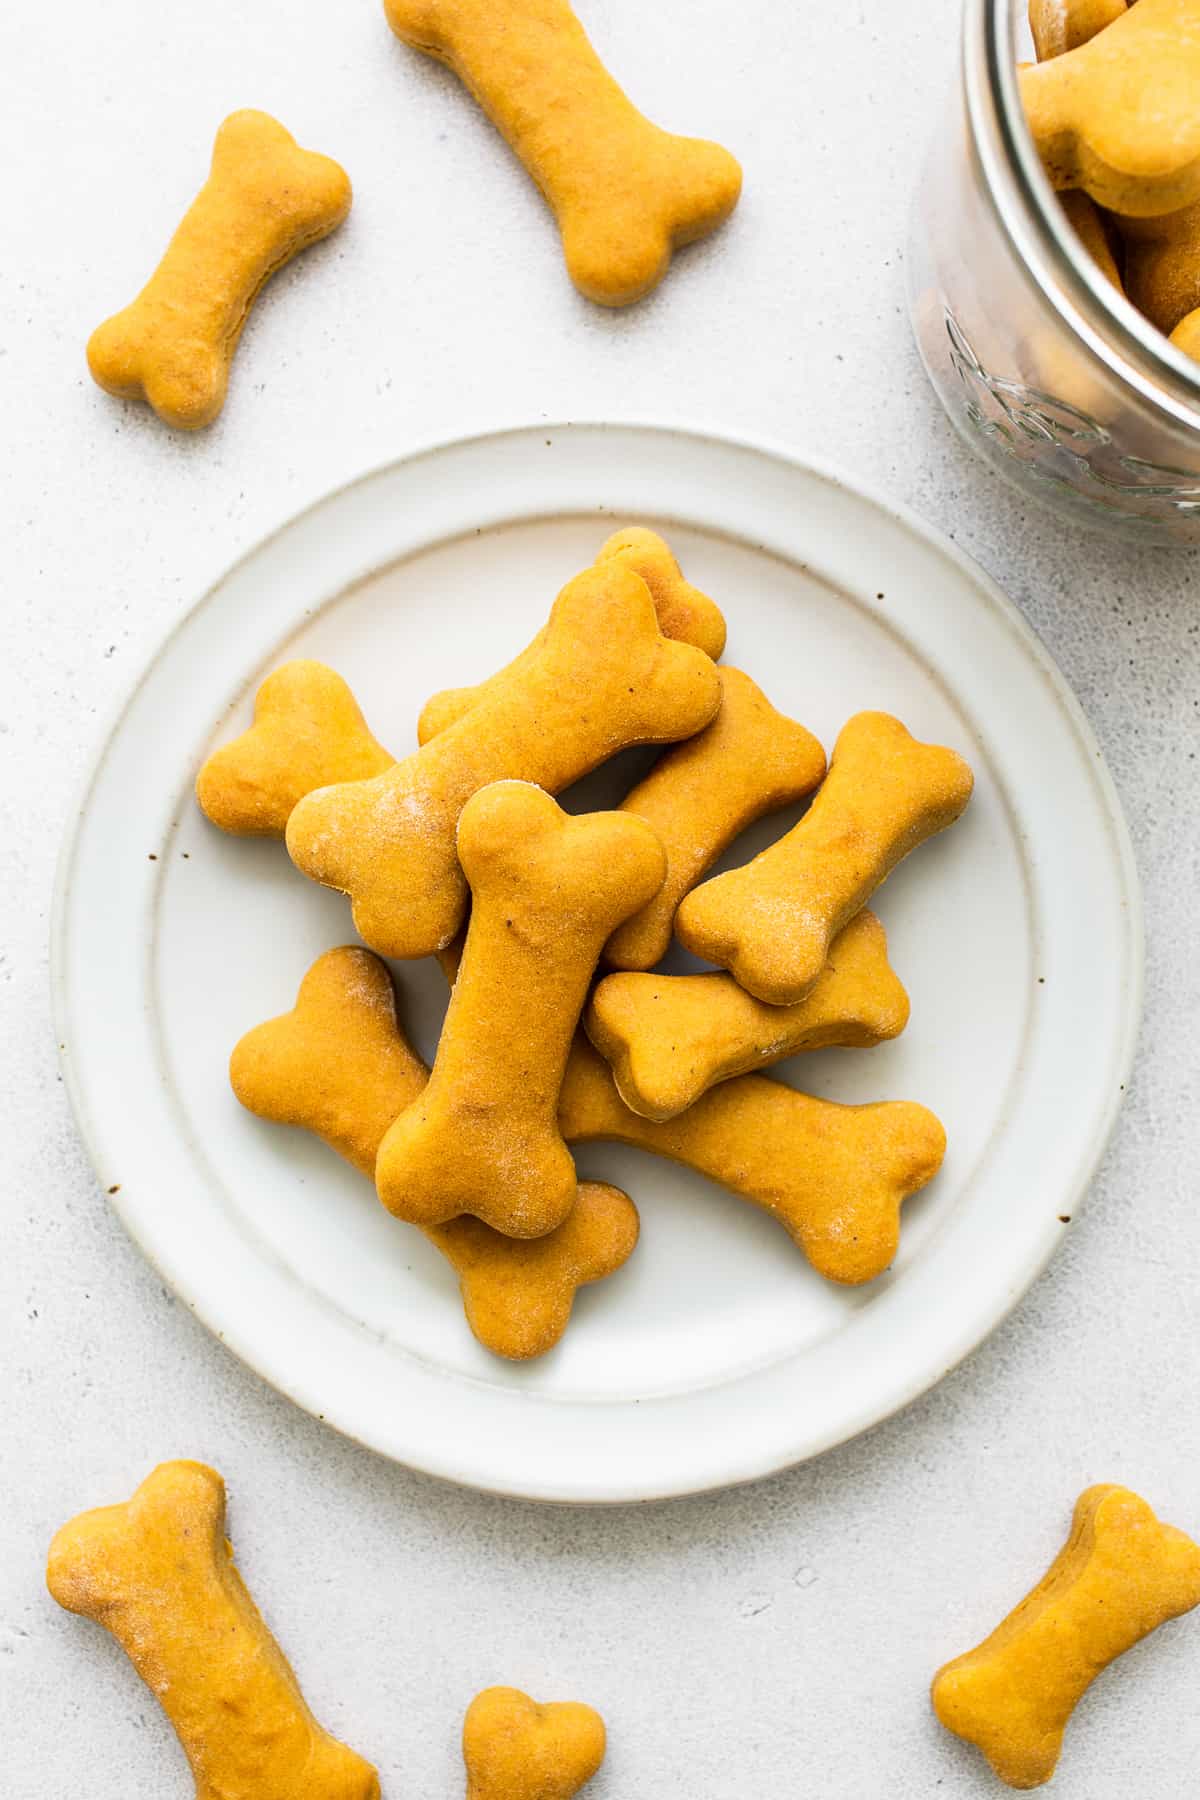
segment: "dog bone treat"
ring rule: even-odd
[[[835,1045],[870,1047],[899,1034],[908,1022],[909,1004],[905,990],[888,963],[885,931],[876,917],[865,909],[846,926],[832,945],[828,964],[805,999],[790,1007],[773,1007],[753,998],[728,975],[715,973],[686,976],[628,973],[609,974],[595,989],[585,1020],[588,1036],[612,1067],[618,1091],[626,1105],[645,1118],[667,1120],[683,1112],[713,1085],[801,1052]]]
[[[1048,61],[1087,42],[1126,11],[1126,0],[1029,0],[1029,20],[1039,62]]]
[[[220,1475],[200,1463],[174,1460],[157,1467],[127,1502],[80,1514],[57,1533],[49,1551],[48,1589],[62,1607],[95,1620],[112,1634],[165,1710],[191,1765],[198,1800],[379,1800],[377,1773],[366,1761],[324,1731],[308,1710],[289,1665],[240,1578],[225,1533],[225,1489]]]
[[[365,949],[347,946],[324,953],[305,976],[293,1011],[256,1028],[240,1041],[231,1059],[231,1081],[239,1101],[258,1117],[310,1130],[373,1182],[378,1145],[395,1118],[418,1096],[429,1077],[424,1065],[409,1048],[397,1020],[394,989],[387,967]],[[636,1208],[622,1191],[604,1184],[580,1183],[571,1214],[557,1230],[538,1240],[509,1240],[474,1218],[458,1218],[424,1233],[459,1273],[466,1318],[477,1339],[495,1354],[520,1361],[543,1354],[557,1343],[567,1328],[577,1287],[603,1279],[625,1263],[637,1243],[639,1226]]]
[[[1172,343],[1186,354],[1200,361],[1200,307],[1182,318],[1170,335]]]
[[[468,1709],[463,1730],[463,1754],[467,1772],[467,1800],[571,1800],[601,1767],[607,1746],[604,1722],[592,1708],[578,1703],[538,1704],[518,1690],[496,1686],[479,1694]]]
[[[1070,1538],[1040,1582],[981,1645],[945,1665],[933,1680],[932,1699],[939,1720],[953,1733],[978,1746],[1001,1781],[1022,1791],[1044,1784],[1054,1774],[1071,1714],[1093,1680],[1112,1662],[1157,1627],[1200,1604],[1200,1548],[1176,1528],[1161,1524],[1145,1501],[1124,1487],[1100,1484],[1085,1491],[1076,1504]]]
[[[715,143],[672,135],[648,122],[604,68],[567,0],[511,0],[501,9],[488,0],[384,0],[391,29],[406,42],[451,66],[524,164],[556,215],[570,278],[587,298],[607,306],[627,306],[653,289],[666,274],[673,250],[709,234],[729,216],[740,195],[741,171],[736,159]]]
[[[1058,197],[1063,211],[1076,234],[1104,276],[1118,292],[1125,293],[1123,276],[1113,251],[1105,216],[1087,194],[1078,189],[1063,190]]]
[[[1122,219],[1117,223],[1125,251],[1126,288],[1129,298],[1163,332],[1171,334],[1187,314],[1200,307],[1200,202],[1165,216],[1151,219]]]
[[[700,735],[668,751],[623,802],[620,810],[645,819],[658,833],[667,851],[667,879],[656,896],[615,931],[606,948],[606,961],[620,970],[650,970],[664,957],[670,943],[677,904],[740,832],[758,818],[802,798],[820,784],[827,765],[822,746],[803,726],[777,712],[750,677],[733,668],[720,669],[723,699],[715,719]]]
[[[299,659],[283,665],[266,678],[256,695],[253,725],[242,735],[210,754],[196,780],[197,801],[212,824],[235,835],[283,837],[290,812],[305,795],[321,786],[370,778],[390,767],[395,759],[374,739],[347,684],[336,672],[318,661]]]
[[[1018,75],[1027,121],[1046,171],[1055,188],[1083,188],[1098,205],[1122,215],[1144,217],[1169,213],[1200,199],[1200,112],[1194,102],[1200,79],[1200,13],[1194,0],[1140,0],[1089,41],[1050,60],[1022,67]]]
[[[805,817],[788,833],[746,865],[710,880],[685,897],[676,916],[676,934],[687,949],[728,969],[751,995],[776,1006],[792,1005],[807,995],[827,961],[831,941],[907,854],[958,818],[971,795],[973,779],[968,765],[952,750],[916,741],[899,721],[884,713],[864,712],[853,717],[838,736],[828,776]]]
[[[648,529],[630,526],[610,536],[597,557],[597,563],[617,561],[641,576],[650,590],[660,630],[665,637],[693,645],[715,660],[723,653],[726,635],[725,619],[714,601],[683,579],[677,560],[663,539]],[[507,678],[515,664],[510,664],[484,683],[444,690],[432,696],[421,712],[417,732],[419,744],[424,744],[462,717],[501,681]],[[514,661],[524,666],[535,656],[545,630]]]
[[[773,1215],[822,1276],[851,1286],[871,1280],[889,1266],[898,1245],[900,1204],[934,1178],[945,1155],[945,1131],[925,1107],[902,1101],[850,1107],[806,1096],[771,1078],[746,1074],[715,1087],[681,1115],[663,1123],[635,1115],[621,1100],[607,1065],[581,1034],[576,1035],[560,1095],[559,1121],[567,1142],[619,1141],[684,1164]]]
[[[575,1165],[558,1129],[557,1107],[566,1061],[599,952],[612,928],[662,886],[665,854],[651,826],[619,811],[570,817],[541,789],[521,782],[500,782],[479,791],[464,807],[458,827],[458,852],[473,900],[463,953],[428,1086],[391,1127],[380,1146],[375,1177],[381,1200],[397,1216],[429,1226],[469,1213],[513,1238],[538,1238],[562,1223],[575,1201]]]
[[[217,134],[209,178],[180,224],[154,274],[133,303],[101,325],[91,336],[87,351],[90,370],[98,385],[122,399],[144,398],[167,424],[184,429],[198,429],[215,419],[224,403],[231,362],[250,308],[265,282],[301,250],[332,232],[350,211],[351,187],[344,170],[330,158],[301,149],[282,125],[265,113],[244,109],[227,117]]]
[[[465,912],[466,886],[454,844],[459,814],[474,792],[494,781],[514,777],[557,792],[628,745],[688,738],[709,723],[721,702],[717,667],[700,650],[662,637],[646,582],[615,560],[576,576],[556,600],[544,638],[526,664],[521,658],[469,713],[413,755],[370,780],[323,788],[299,801],[288,822],[286,842],[295,864],[313,879],[350,894],[358,934],[382,955],[410,958],[428,954],[451,941]]]

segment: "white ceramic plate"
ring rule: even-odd
[[[488,435],[414,455],[332,494],[251,552],[189,613],[152,660],[107,737],[62,857],[54,945],[59,1034],[70,1091],[104,1188],[145,1253],[202,1320],[266,1379],[342,1431],[412,1466],[494,1491],[561,1501],[616,1501],[678,1494],[758,1477],[849,1438],[930,1387],[1005,1315],[1062,1239],[1102,1151],[1127,1073],[1139,1011],[1141,951],[1137,880],[1119,804],[1081,711],[1023,619],[979,570],[926,528],[835,475],[746,444],[651,427],[574,425]],[[564,1344],[527,1367],[496,1362],[467,1333],[450,1268],[317,1141],[259,1122],[239,1109],[225,1079],[229,1049],[248,1027],[291,1006],[302,973],[323,949],[354,938],[343,899],[302,880],[278,844],[225,839],[198,815],[190,785],[207,750],[248,724],[254,688],[274,664],[298,654],[324,658],[347,676],[378,735],[403,754],[429,692],[482,677],[533,635],[560,584],[589,561],[614,524],[637,519],[665,530],[691,578],[721,601],[730,623],[728,656],[830,744],[846,716],[867,706],[897,712],[920,737],[954,744],[974,763],[977,791],[963,822],[904,863],[877,899],[914,1006],[909,1031],[891,1046],[798,1058],[778,1072],[800,1087],[843,1100],[919,1098],[946,1121],[950,1148],[938,1181],[909,1205],[895,1267],[866,1290],[824,1284],[770,1218],[686,1172],[633,1151],[598,1144],[580,1153],[581,1172],[625,1185],[642,1209],[643,1241],[625,1271],[581,1295]],[[434,964],[399,966],[408,1026],[430,1056],[445,995]],[[638,752],[584,783],[567,804],[611,803],[647,756]],[[745,860],[792,818],[747,833],[732,860]]]

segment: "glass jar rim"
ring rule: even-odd
[[[1024,116],[1017,74],[1015,15],[1021,0],[967,0],[964,10],[963,67],[966,106],[976,152],[993,205],[1014,250],[1051,308],[1119,382],[1190,430],[1200,433],[1200,365],[1169,342],[1102,274],[1070,225],[1042,166]]]

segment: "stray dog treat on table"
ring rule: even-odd
[[[57,1533],[50,1548],[46,1578],[51,1595],[66,1609],[90,1618],[110,1631],[168,1715],[191,1766],[199,1800],[380,1800],[379,1778],[371,1765],[321,1728],[306,1705],[294,1675],[241,1579],[226,1535],[224,1482],[214,1470],[194,1461],[173,1461],[157,1467],[127,1502],[80,1514]]]
[[[679,902],[741,831],[764,815],[799,800],[818,786],[826,771],[825,754],[817,739],[800,724],[777,711],[751,678],[735,668],[721,668],[722,704],[713,722],[696,737],[669,750],[621,804],[620,810],[645,819],[659,834],[667,853],[667,878],[657,894],[613,933],[605,949],[605,960],[617,970],[650,970],[666,955]]]
[[[981,1645],[945,1665],[933,1680],[932,1701],[939,1720],[951,1731],[979,1747],[1001,1781],[1022,1791],[1042,1785],[1054,1775],[1070,1715],[1094,1679],[1113,1661],[1163,1623],[1200,1605],[1200,1547],[1179,1530],[1161,1523],[1144,1500],[1120,1485],[1097,1485],[1084,1492],[1077,1503],[1069,1540],[1040,1582]]]
[[[556,1120],[563,1073],[593,970],[609,932],[661,887],[666,865],[661,843],[650,824],[622,812],[566,816],[550,796],[528,783],[509,781],[483,788],[465,805],[458,827],[458,854],[474,898],[466,938],[429,1085],[389,1130],[380,1147],[375,1179],[382,1202],[398,1216],[428,1226],[469,1212],[509,1236],[534,1239],[562,1224],[574,1202],[577,1176]]]
[[[676,935],[688,951],[728,969],[749,993],[772,1005],[791,1006],[805,997],[827,963],[831,942],[906,855],[959,817],[970,797],[974,780],[968,764],[953,750],[916,741],[899,721],[884,713],[864,712],[853,717],[838,736],[826,780],[801,823],[748,864],[707,881],[685,897],[676,914]]]
[[[467,1775],[467,1800],[571,1800],[599,1770],[606,1752],[606,1730],[601,1716],[591,1708],[578,1702],[538,1704],[517,1689],[498,1687],[482,1691],[470,1705],[464,1722],[462,1743]]]
[[[716,661],[723,652],[726,638],[725,619],[716,603],[685,580],[669,545],[657,534],[645,528],[627,527],[610,536],[595,559],[598,565],[614,561],[631,569],[645,581],[654,604],[659,628],[664,637],[695,646]],[[509,676],[516,665],[527,666],[537,653],[545,632],[545,627],[514,661],[482,683],[439,691],[427,701],[419,717],[417,735],[421,746],[455,723]]]
[[[195,781],[198,804],[215,826],[234,835],[284,837],[290,812],[306,794],[326,785],[369,778],[389,768],[395,759],[374,739],[347,684],[334,670],[317,661],[302,658],[282,665],[266,678],[256,695],[253,725],[244,733],[210,754]]]
[[[500,10],[489,0],[384,0],[388,21],[399,38],[451,66],[518,156],[556,214],[570,277],[584,296],[606,306],[625,306],[648,294],[665,276],[674,250],[709,234],[732,213],[741,191],[741,168],[729,152],[712,142],[672,135],[651,124],[635,107],[602,64],[567,0],[511,0]]]
[[[232,360],[248,313],[264,283],[298,253],[334,230],[349,213],[352,189],[344,170],[332,159],[300,148],[282,125],[266,113],[246,109],[228,116],[217,134],[209,178],[178,227],[156,271],[134,302],[94,331],[87,350],[90,371],[99,385],[120,398],[144,398],[167,424],[194,430],[212,422],[223,407]]]
[[[888,963],[886,936],[876,915],[864,909],[845,927],[831,946],[829,962],[806,998],[791,1007],[774,1007],[755,999],[725,973],[679,976],[624,972],[608,975],[597,985],[585,1017],[586,1034],[612,1067],[617,1088],[625,1104],[643,1117],[665,1121],[683,1112],[715,1084],[802,1052],[832,1046],[871,1047],[901,1034],[909,1018],[909,997]]]
[[[465,913],[467,889],[454,844],[459,814],[473,793],[495,781],[514,777],[556,793],[630,744],[678,741],[703,728],[716,713],[722,696],[717,668],[702,651],[662,636],[648,587],[633,571],[614,560],[593,566],[567,585],[555,603],[546,631],[529,660],[520,659],[465,716],[408,758],[372,779],[322,789],[299,802],[288,821],[287,844],[294,863],[311,878],[351,895],[355,925],[365,941],[382,955],[411,958],[435,952],[451,941]]]
[[[386,966],[364,948],[347,946],[324,953],[304,978],[293,1010],[252,1030],[239,1043],[230,1062],[231,1084],[240,1102],[256,1116],[311,1131],[373,1183],[378,1146],[395,1119],[421,1093],[429,1074],[404,1037],[397,1018],[394,987]],[[465,1314],[472,1332],[487,1349],[510,1360],[525,1360],[544,1354],[560,1340],[568,1324],[577,1287],[602,1280],[624,1264],[637,1244],[639,1225],[636,1207],[622,1191],[603,1183],[580,1182],[572,1212],[558,1229],[536,1240],[509,1239],[470,1216],[425,1228],[425,1234],[459,1274]]]

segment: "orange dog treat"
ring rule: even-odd
[[[638,1116],[621,1101],[607,1064],[580,1033],[573,1046],[560,1097],[559,1122],[567,1142],[620,1141],[683,1164],[775,1216],[820,1274],[840,1284],[861,1284],[880,1274],[891,1262],[898,1246],[900,1205],[936,1175],[945,1153],[945,1129],[925,1107],[902,1101],[851,1107],[812,1098],[765,1076],[743,1075],[714,1088],[678,1117],[662,1123]]]
[[[1162,331],[1171,334],[1188,313],[1200,307],[1200,203],[1162,217],[1151,219],[1122,219],[1117,223],[1125,249],[1126,290],[1130,299]]]
[[[1029,20],[1039,62],[1048,61],[1089,41],[1126,11],[1126,0],[1029,0]]]
[[[606,1733],[602,1717],[588,1706],[577,1703],[538,1704],[518,1690],[496,1686],[479,1694],[468,1709],[463,1730],[463,1754],[467,1772],[467,1800],[571,1800],[600,1768],[606,1752]]]
[[[652,969],[668,951],[678,903],[740,832],[757,819],[808,795],[823,779],[827,764],[821,744],[801,725],[779,713],[747,674],[725,667],[720,673],[723,700],[715,719],[701,734],[667,752],[622,804],[621,810],[647,820],[661,837],[667,852],[667,879],[657,895],[614,933],[606,948],[606,960],[620,970]]]
[[[709,880],[682,900],[676,919],[676,934],[689,951],[729,969],[751,995],[776,1006],[793,1005],[808,993],[827,962],[831,942],[902,859],[926,839],[950,825],[965,808],[974,784],[970,768],[953,750],[916,742],[899,721],[884,713],[866,712],[852,717],[837,738],[827,779],[806,815],[795,828],[745,866]]]
[[[643,1117],[665,1121],[683,1112],[715,1084],[805,1051],[836,1045],[870,1047],[898,1035],[908,1022],[909,997],[888,963],[885,931],[876,917],[865,909],[842,931],[831,947],[829,962],[808,996],[792,1007],[771,1007],[753,998],[726,974],[676,976],[621,972],[607,976],[596,988],[585,1018],[586,1034],[612,1067],[618,1092],[627,1106]]]
[[[1168,213],[1200,200],[1200,114],[1194,100],[1200,85],[1200,14],[1194,0],[1140,0],[1090,40],[1061,55],[1018,71],[1026,118],[1048,176],[1056,188],[1083,188],[1100,206],[1123,215],[1145,217]]]
[[[308,1129],[373,1182],[378,1147],[394,1119],[421,1093],[429,1074],[408,1045],[397,1021],[394,988],[387,967],[365,949],[348,947],[326,952],[306,974],[293,1011],[256,1028],[242,1039],[231,1058],[231,1082],[239,1101],[258,1117]],[[558,1342],[567,1328],[577,1287],[601,1280],[623,1265],[636,1245],[640,1226],[635,1206],[621,1190],[603,1184],[580,1183],[572,1213],[556,1231],[532,1242],[506,1238],[474,1218],[459,1218],[424,1232],[458,1272],[467,1320],[477,1339],[495,1354],[519,1361],[542,1355]]]
[[[470,1213],[511,1237],[537,1238],[562,1223],[574,1203],[577,1175],[555,1118],[564,1069],[596,960],[609,932],[663,884],[665,855],[651,826],[618,812],[569,817],[543,791],[526,783],[502,782],[480,791],[464,807],[458,829],[458,852],[474,898],[465,944],[429,1085],[386,1133],[376,1163],[376,1184],[383,1203],[398,1216],[428,1226]]]
[[[1200,361],[1200,308],[1196,308],[1182,319],[1171,334],[1171,342],[1188,355]]]
[[[1105,277],[1118,292],[1125,293],[1123,277],[1114,254],[1104,216],[1088,195],[1081,190],[1064,190],[1059,196],[1061,206],[1077,236]]]
[[[409,958],[427,954],[450,942],[465,912],[466,886],[454,846],[458,817],[470,796],[493,781],[515,777],[557,792],[629,744],[672,741],[693,735],[710,721],[721,701],[716,666],[700,650],[662,637],[646,582],[615,560],[583,572],[561,592],[534,655],[513,665],[469,713],[413,755],[372,779],[322,789],[299,802],[288,821],[286,841],[293,860],[309,877],[350,894],[357,931],[379,954]]]
[[[301,659],[280,666],[263,682],[256,695],[254,721],[249,730],[209,755],[196,778],[196,797],[201,808],[214,826],[237,835],[283,837],[289,816],[300,799],[321,786],[370,778],[390,767],[395,759],[374,739],[347,684],[334,670],[317,661]]]
[[[1002,1782],[1024,1791],[1041,1785],[1054,1775],[1070,1715],[1094,1679],[1114,1660],[1163,1623],[1200,1605],[1200,1548],[1181,1531],[1160,1523],[1147,1503],[1125,1487],[1098,1484],[1084,1492],[1076,1505],[1070,1538],[1042,1580],[982,1644],[944,1666],[933,1680],[932,1699],[939,1720],[952,1732],[979,1747]]]
[[[199,1462],[175,1461],[159,1465],[127,1502],[80,1514],[59,1531],[49,1549],[48,1589],[62,1607],[95,1620],[113,1635],[168,1715],[191,1766],[198,1800],[379,1800],[377,1773],[366,1761],[324,1731],[309,1711],[289,1665],[240,1578],[225,1532],[225,1489],[220,1475]]]
[[[351,209],[351,187],[344,170],[330,158],[301,149],[280,123],[262,111],[244,110],[228,116],[217,134],[209,177],[179,226],[154,274],[134,302],[95,330],[86,349],[91,373],[100,386],[122,399],[144,398],[166,423],[184,429],[200,428],[216,418],[224,403],[231,363],[249,310],[265,282],[304,248],[333,232]]]
[[[700,648],[715,661],[723,653],[726,636],[725,620],[716,603],[684,579],[677,561],[664,540],[651,530],[630,526],[610,536],[596,559],[599,565],[613,560],[631,569],[645,581],[653,600],[660,630],[664,636]],[[482,684],[444,690],[432,696],[423,709],[418,722],[418,743],[424,745],[471,710],[497,683],[507,679],[515,665],[526,666],[536,654],[545,630],[514,661]]]
[[[501,10],[487,0],[384,0],[391,29],[406,42],[451,66],[524,164],[556,215],[570,278],[587,298],[607,306],[625,306],[650,292],[664,277],[675,249],[709,234],[729,216],[740,195],[741,171],[736,159],[715,143],[668,134],[646,120],[607,72],[566,0],[510,0]]]

